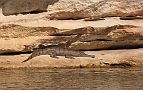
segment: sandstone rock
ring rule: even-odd
[[[109,27],[84,27],[82,28],[65,30],[59,29],[52,27],[26,27],[18,25],[10,24],[6,25],[4,25],[0,27],[1,32],[0,33],[1,40],[2,44],[0,44],[0,52],[1,54],[8,53],[18,53],[29,52],[33,51],[34,48],[39,48],[39,45],[44,45],[44,46],[52,44],[64,45],[69,47],[69,49],[78,50],[85,50],[104,49],[114,49],[125,48],[128,46],[130,46],[130,48],[141,47],[142,47],[143,44],[142,39],[142,28],[130,25],[117,25]],[[131,37],[132,35],[133,37],[133,38]]]
[[[81,28],[65,31],[59,32],[53,35],[57,36],[56,37],[48,41],[47,40],[43,40],[42,43],[62,44],[64,44],[68,41],[70,40],[73,41],[70,46],[69,48],[75,50],[92,50],[113,49],[117,49],[134,48],[139,48],[143,46],[143,35],[142,33],[143,29],[139,27],[130,25],[114,25],[116,26],[106,27],[97,27],[95,28],[91,27],[87,27]],[[71,37],[77,35],[81,35],[80,37],[75,40]]]
[[[131,28],[127,29],[118,29],[114,31],[112,31],[106,36],[108,37],[112,39],[113,40],[119,41],[123,40],[121,41],[125,40],[123,41],[132,40],[143,40],[143,28]]]
[[[0,26],[0,42],[1,40],[0,49],[0,54],[5,53],[12,53],[23,52],[27,52],[32,51],[34,47],[38,46],[43,39],[47,40],[51,38],[54,38],[48,35],[55,33],[59,31],[59,29],[52,27],[26,27],[18,25],[10,24],[9,24],[7,25]]]
[[[92,1],[94,0],[59,0],[59,2],[55,3],[55,4],[48,7],[48,9],[50,12],[51,13],[47,15],[49,15],[48,18],[51,19],[62,19],[60,20],[65,19],[79,19],[83,18],[88,17],[88,13],[85,13],[80,10],[87,8],[86,7],[88,6],[95,3],[95,2]]]
[[[46,18],[53,19],[74,19],[89,18],[86,20],[90,20],[90,18],[93,18],[94,21],[94,17],[103,17],[116,16],[114,17],[121,16],[142,16],[143,14],[143,1],[141,0],[136,1],[138,0],[101,0],[103,1],[95,2],[91,2],[84,6],[84,8],[82,5],[78,5],[82,7],[78,7],[75,5],[76,6],[72,5],[71,5],[67,8],[71,8],[69,10],[65,10],[65,7],[64,9],[62,8],[54,12],[50,13],[48,17]]]
[[[143,5],[142,6],[143,1],[141,0],[135,1],[137,0],[121,0],[123,1],[119,0],[104,0],[102,1],[101,1],[92,5],[87,8],[87,10],[88,10],[92,11],[90,12],[94,14],[93,16],[99,16],[103,17],[114,16],[123,16],[132,15],[134,16],[139,15],[143,15],[142,13],[142,9]]]
[[[33,36],[47,36],[51,34],[56,33],[60,30],[59,29],[52,27],[26,27],[19,25],[11,24],[7,24],[9,25],[4,25],[0,26],[0,30],[1,30],[0,34],[0,38],[19,38]]]
[[[140,28],[138,26],[128,25],[113,25],[115,26],[105,27],[92,27],[90,26],[81,28],[73,29],[69,30],[71,29],[68,30],[55,33],[51,34],[53,36],[65,36],[74,35],[83,34],[87,34],[102,35],[106,35],[113,30],[119,29],[134,28]]]
[[[94,27],[88,26],[90,27],[86,27],[74,29],[60,32],[53,34],[50,35],[54,36],[67,36],[72,35],[85,34],[95,34],[96,33]]]
[[[111,32],[106,35],[92,35],[90,34],[84,35],[76,42],[71,45],[70,48],[76,50],[94,50],[109,49],[118,49],[133,48],[139,48],[143,47],[143,29],[141,28],[130,28],[126,29],[120,29],[112,30]]]
[[[47,11],[47,9],[48,5],[53,4],[59,0],[9,0],[5,3],[4,4],[2,8],[2,11],[4,15],[13,15],[17,14],[30,13],[38,13]]]
[[[93,17],[85,18],[84,21],[95,21],[102,20],[106,20],[104,18],[100,17],[96,16],[98,17]]]
[[[0,54],[14,54],[27,53],[33,51],[33,48],[39,47],[38,46],[40,43],[41,45],[40,40],[44,39],[48,39],[47,40],[53,37],[45,36],[46,37],[43,36],[34,37],[36,36],[30,36],[32,37],[18,38],[0,38],[1,43],[0,46]]]
[[[126,25],[114,25],[116,26],[106,27],[86,27],[74,29],[63,31],[59,31],[61,32],[51,34],[52,36],[56,36],[52,39],[47,41],[48,40],[42,40],[41,42],[45,44],[47,43],[58,44],[64,44],[68,41],[71,40],[72,42],[81,41],[85,42],[96,41],[106,41],[111,40],[111,37],[108,36],[107,38],[107,36],[109,33],[117,29],[121,29],[132,28],[139,28],[138,26]],[[82,35],[78,38],[74,38],[77,39],[75,40],[72,38],[76,36],[77,35]]]
[[[132,40],[118,41],[110,41],[106,40],[108,41],[104,41],[98,40],[100,41],[96,40],[98,41],[85,42],[81,42],[79,41],[72,44],[69,48],[73,50],[99,50],[114,49],[129,49],[138,48],[142,48],[143,46],[143,40]]]

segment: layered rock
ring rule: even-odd
[[[68,30],[54,28],[52,27],[26,27],[18,25],[10,24],[6,25],[0,26],[0,31],[1,29],[0,36],[1,34],[0,42],[1,40],[0,49],[0,67],[9,68],[31,67],[47,67],[52,68],[57,67],[55,68],[85,67],[106,67],[104,66],[110,67],[114,67],[119,66],[124,67],[141,66],[143,65],[142,60],[142,56],[143,50],[141,49],[133,49],[134,48],[138,48],[143,47],[143,29],[140,27],[129,25],[117,25],[109,27],[86,27],[75,29],[66,29]],[[86,50],[85,54],[91,55],[95,55],[96,57],[95,58],[81,57],[77,57],[74,59],[68,59],[64,57],[60,56],[58,60],[54,58],[49,57],[49,55],[45,55],[44,57],[43,55],[34,58],[28,62],[24,63],[21,63],[22,61],[27,59],[29,55],[27,55],[27,53],[31,53],[35,48],[38,49],[42,47],[40,45],[44,46],[51,45],[67,45],[68,50],[69,49],[76,50]],[[125,49],[123,50],[103,50],[105,49]],[[127,48],[132,48],[132,49],[124,50]],[[99,50],[99,49],[103,51],[96,51],[94,50]],[[10,56],[4,56],[6,55],[12,55]]]
[[[133,48],[139,48],[143,47],[143,28],[129,28],[127,29],[119,29],[113,30],[109,33],[106,35],[90,35],[92,34],[84,35],[82,38],[82,39],[74,43],[70,46],[71,49],[78,50],[94,50],[109,49],[118,49]]]
[[[120,16],[138,16],[136,15],[141,16],[143,15],[143,1],[141,0],[136,1],[138,0],[101,0],[103,1],[95,2],[91,2],[87,4],[87,2],[85,6],[81,6],[82,4],[78,5],[82,7],[75,6],[77,5],[75,4],[74,6],[73,4],[69,5],[68,10],[64,8],[65,9],[61,8],[50,14],[49,15],[47,18],[52,19],[77,19],[86,18],[86,20],[97,20],[98,18],[100,19],[102,17],[117,16],[115,17]],[[55,4],[55,6],[60,6],[60,4]],[[54,7],[54,5],[52,6]],[[54,10],[56,9],[52,9]]]
[[[51,41],[52,43],[57,44],[64,43],[68,41],[73,39],[69,37],[72,36],[81,35],[81,37],[77,38],[77,41],[71,43],[71,45],[69,47],[70,49],[75,50],[95,50],[112,49],[118,49],[135,48],[139,48],[143,47],[143,28],[137,27],[138,26],[126,25],[114,25],[116,26],[106,27],[87,27],[75,29],[67,31],[63,31],[52,35],[57,36],[52,40]],[[43,40],[43,43],[47,43],[50,41],[47,41]],[[64,39],[59,39],[62,38]],[[56,41],[58,42],[55,42]]]
[[[0,44],[0,52],[1,54],[6,53],[14,53],[18,52],[20,53],[25,52],[29,52],[33,51],[34,48],[39,48],[39,45],[43,45],[45,46],[54,44],[59,45],[63,45],[68,46],[69,49],[76,50],[87,50],[106,49],[118,49],[130,47],[131,48],[138,48],[143,46],[143,41],[142,43],[143,36],[142,31],[143,29],[139,27],[130,25],[117,25],[109,27],[86,27],[75,29],[63,30],[65,29],[59,29],[52,27],[26,27],[18,25],[10,24],[6,25],[4,25],[0,27],[1,32],[0,33],[0,37],[2,44]]]
[[[0,51],[1,55],[3,53],[9,53],[24,52],[28,52],[32,50],[33,50],[33,48],[39,44],[40,44],[40,40],[54,38],[49,36],[49,35],[55,33],[59,31],[59,29],[52,27],[26,27],[18,25],[10,24],[7,25],[4,25],[0,27],[0,38],[1,42],[0,47]]]
[[[56,33],[50,35],[55,36],[67,36],[71,35],[84,34],[89,34],[102,35],[106,35],[113,30],[120,29],[136,28],[139,28],[139,26],[129,25],[113,25],[115,26],[105,27],[91,27],[91,26],[80,28],[69,30],[63,31]]]
[[[60,31],[59,30],[58,28],[50,27],[27,27],[19,25],[11,24],[7,24],[9,25],[4,25],[0,26],[0,32],[1,30],[0,34],[0,38],[20,38],[25,37],[36,36],[34,37],[39,36],[47,36],[51,34],[54,34]]]

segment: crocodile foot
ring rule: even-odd
[[[65,56],[65,58],[74,59],[76,59],[72,56]]]
[[[50,55],[51,58],[55,58],[58,59],[60,58],[55,55],[54,54]]]

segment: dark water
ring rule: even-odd
[[[143,69],[141,68],[125,68],[127,69],[119,68],[100,68],[96,69],[38,69],[32,70],[34,69],[20,70],[1,70],[0,73],[0,90],[143,90]]]

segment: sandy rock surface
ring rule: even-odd
[[[115,17],[120,16],[138,16],[143,15],[143,8],[142,10],[143,6],[143,1],[141,0],[101,0],[103,1],[93,2],[88,3],[85,5],[81,6],[79,6],[83,4],[76,5],[78,4],[72,5],[72,4],[70,5],[68,4],[69,7],[67,9],[61,8],[57,11],[58,10],[53,10],[56,11],[52,13],[46,18],[53,19],[74,19],[89,18],[85,20],[90,20],[95,19],[96,21],[98,17],[100,19],[102,17],[117,16]],[[57,7],[61,5],[61,2],[59,5],[55,4]],[[82,3],[81,0],[80,3]]]

